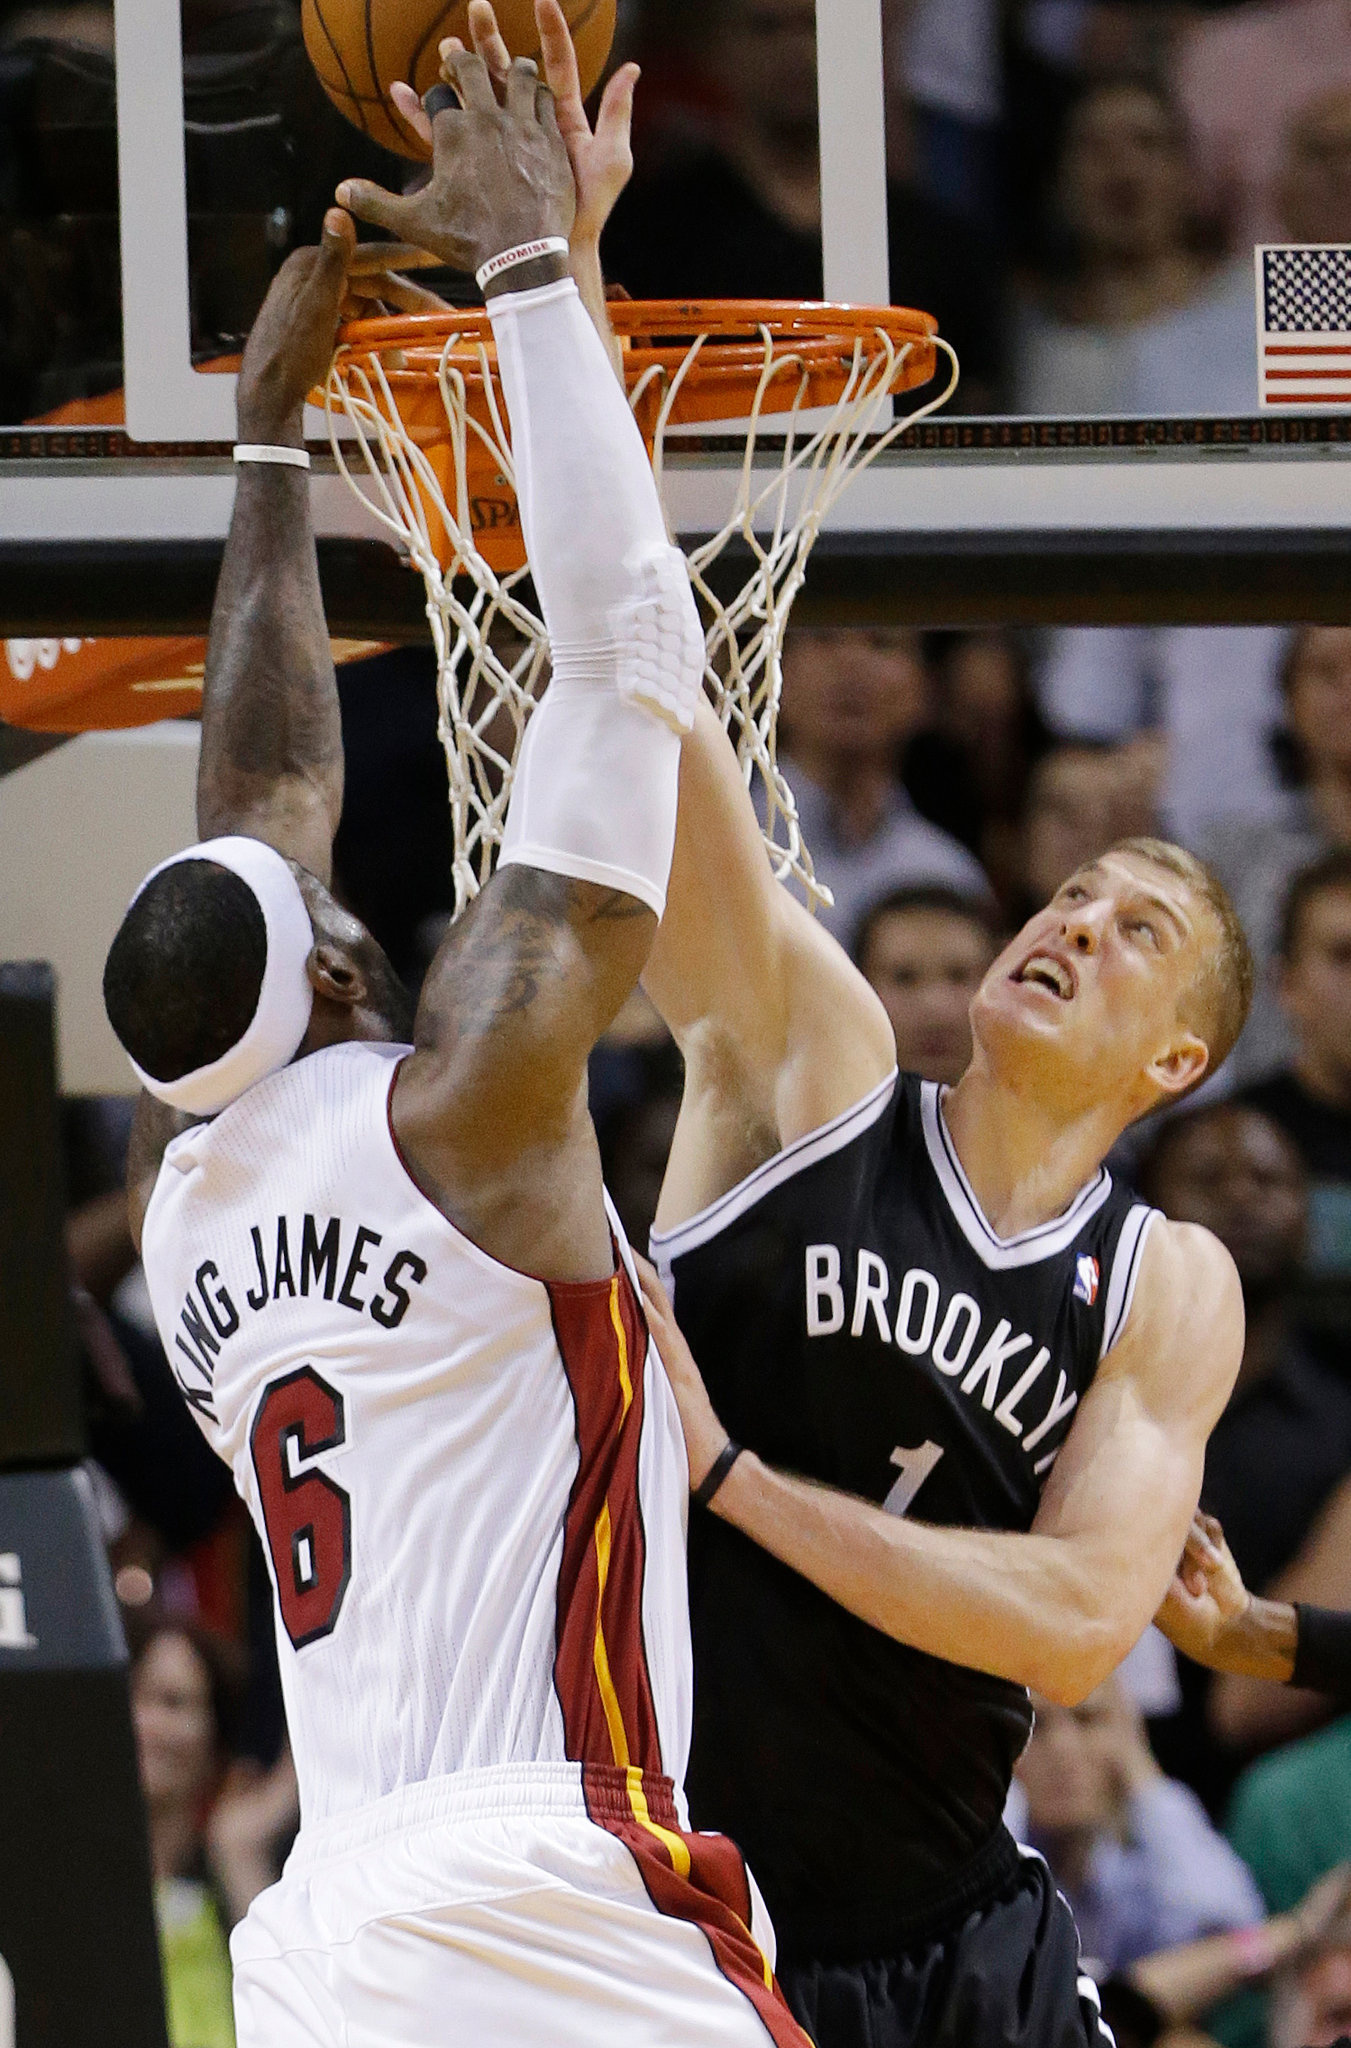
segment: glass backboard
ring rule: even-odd
[[[1302,25],[1319,0],[1193,12],[1184,34],[1147,9],[1097,8],[1079,0],[703,0],[628,0],[615,53],[643,59],[634,184],[613,224],[607,266],[636,295],[758,293],[923,304],[959,348],[965,372],[949,410],[867,474],[831,516],[811,590],[867,607],[920,605],[926,583],[953,618],[995,601],[1078,616],[1257,616],[1340,603],[1351,502],[1347,413],[1258,412],[1251,258],[1254,238],[1351,239],[1351,50]],[[0,23],[0,606],[10,631],[72,631],[72,622],[182,630],[202,620],[201,597],[232,503],[233,357],[272,272],[290,247],[313,235],[336,178],[352,170],[398,180],[410,167],[377,151],[331,109],[306,67],[296,0],[83,0],[6,9]],[[671,466],[668,504],[681,534],[711,529],[731,454],[701,449]],[[313,497],[319,530],[337,547],[376,538],[341,479],[319,468]],[[357,631],[416,628],[421,602],[380,567]],[[1200,566],[1169,581],[1168,564],[1190,554]],[[1078,560],[1106,562],[1089,592]],[[1289,573],[1253,575],[1259,557]]]

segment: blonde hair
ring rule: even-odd
[[[1220,879],[1205,862],[1176,844],[1144,835],[1117,841],[1109,851],[1134,856],[1181,879],[1208,908],[1219,932],[1219,945],[1205,948],[1194,979],[1182,1003],[1184,1019],[1206,1043],[1209,1055],[1206,1067],[1193,1086],[1218,1071],[1239,1037],[1251,1007],[1255,977],[1254,961],[1248,939],[1232,902]]]

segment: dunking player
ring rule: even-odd
[[[240,486],[211,630],[198,804],[203,842],[148,877],[113,943],[104,980],[109,1014],[145,1085],[131,1171],[148,1278],[162,1339],[200,1424],[233,1471],[271,1558],[286,1709],[301,1784],[302,1828],[292,1859],[234,1936],[237,2029],[243,2048],[464,2044],[801,2043],[755,1937],[752,1885],[730,1842],[687,1834],[682,1791],[690,1695],[683,1545],[686,1471],[678,1424],[604,1200],[584,1089],[587,1051],[635,983],[662,909],[674,835],[679,745],[702,675],[702,642],[682,561],[668,545],[644,447],[565,266],[574,185],[550,98],[518,64],[500,108],[482,62],[462,53],[450,66],[462,105],[436,115],[433,180],[413,201],[386,200],[409,238],[482,276],[497,336],[531,562],[554,643],[553,680],[523,745],[500,870],[437,954],[415,1020],[379,947],[329,894],[331,844],[343,792],[339,724],[303,476],[302,399],[328,365],[353,233],[347,214],[330,214],[323,248],[289,260],[253,329],[240,378]]]
[[[1139,1636],[1168,1588],[1199,1491],[1204,1443],[1235,1378],[1243,1334],[1238,1278],[1216,1239],[1143,1208],[1100,1164],[1121,1130],[1149,1108],[1182,1095],[1225,1057],[1245,1017],[1252,979],[1246,942],[1217,883],[1186,853],[1150,839],[1122,843],[1076,874],[999,955],[973,1002],[974,1061],[951,1091],[894,1072],[892,1034],[881,1005],[841,951],[773,881],[729,744],[703,708],[684,751],[677,847],[665,917],[644,978],[686,1056],[685,1095],[653,1239],[689,1349],[655,1290],[648,1309],[682,1408],[696,1501],[690,1547],[697,1706],[690,1795],[696,1822],[729,1829],[753,1861],[778,1928],[780,1982],[820,2048],[1065,2048],[1097,2038],[1096,1994],[1078,1969],[1074,1926],[1041,1861],[1020,1854],[1000,1821],[1012,1767],[1031,1727],[1027,1687],[1071,1702],[1090,1692]]]

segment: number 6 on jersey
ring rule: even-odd
[[[321,1470],[301,1465],[346,1441],[343,1397],[307,1365],[272,1383],[264,1390],[250,1434],[250,1448],[265,1522],[282,1620],[296,1650],[332,1632],[338,1618],[352,1572],[350,1494]]]

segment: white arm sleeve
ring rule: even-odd
[[[674,844],[680,735],[690,727],[703,673],[704,643],[683,557],[670,545],[646,449],[608,358],[571,279],[533,291],[495,296],[489,306],[511,426],[517,491],[528,555],[552,649],[553,680],[528,724],[517,762],[500,859],[618,888],[662,913]]]

